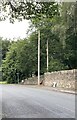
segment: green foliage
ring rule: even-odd
[[[11,44],[9,40],[5,39],[6,40],[2,40],[2,59],[5,59],[7,51],[8,51]]]
[[[2,81],[2,70],[1,66],[2,62],[2,38],[0,38],[0,81]]]
[[[63,63],[62,64],[60,60],[56,59],[52,59],[49,63],[49,72],[54,71],[58,71],[66,69],[68,69],[68,66],[65,66]]]
[[[40,59],[41,57],[40,64],[41,62],[40,67],[41,69],[40,74],[44,74],[46,72],[47,62],[47,57],[46,53],[47,45],[47,41],[48,39],[49,53],[49,72],[54,71],[62,70],[67,69],[77,69],[77,61],[76,63],[77,57],[76,58],[77,52],[77,41],[76,43],[77,37],[77,14],[76,16],[77,10],[77,3],[65,3],[59,4],[52,2],[49,3],[35,2],[35,5],[34,2],[26,3],[20,2],[18,3],[16,8],[10,1],[8,4],[8,6],[9,4],[12,11],[10,14],[11,14],[12,19],[15,18],[19,19],[22,16],[25,20],[25,18],[30,20],[35,28],[36,29],[40,29],[41,37],[41,54]],[[8,83],[17,83],[17,73],[19,73],[20,82],[23,79],[27,78],[32,76],[32,74],[36,74],[37,75],[38,54],[38,44],[37,42],[38,36],[34,31],[28,38],[23,40],[19,40],[16,42],[11,43],[11,46],[9,47],[10,44],[8,41],[3,43],[3,62],[2,66],[3,74],[3,80],[7,80]],[[8,47],[9,48],[9,52],[8,49]]]
[[[15,19],[20,19],[18,20],[27,19],[31,19],[29,20],[34,19],[36,19],[38,22],[38,20],[42,20],[44,18],[51,18],[57,14],[58,14],[58,4],[55,2],[42,2],[32,1],[28,1],[24,0],[23,2],[21,1],[16,1],[10,2],[12,1],[2,2],[3,9],[6,13],[7,9],[7,6],[9,6],[9,10],[10,10],[8,14],[9,15],[10,13],[10,16],[9,17],[11,22],[14,22]]]
[[[7,81],[0,81],[0,84],[7,84]]]
[[[17,84],[17,73],[19,73],[20,80],[31,76],[33,71],[34,72],[35,72],[37,68],[37,58],[36,53],[37,55],[36,48],[37,44],[35,40],[35,39],[30,40],[32,36],[32,39],[34,36],[33,35],[29,38],[28,42],[27,40],[24,40],[20,41],[22,40],[13,43],[10,48],[8,54],[7,52],[6,58],[3,62],[3,79],[5,80],[6,77],[8,83],[14,83],[16,82]]]

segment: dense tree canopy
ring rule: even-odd
[[[10,18],[12,21],[10,22],[13,22],[15,17],[15,19],[18,19],[20,20],[25,19],[31,19],[29,20],[33,19],[37,19],[42,20],[44,18],[51,18],[57,14],[58,14],[58,4],[55,2],[41,2],[37,1],[39,2],[35,1],[26,1],[28,0],[20,1],[10,1],[6,0],[8,1],[3,1],[2,3],[2,7],[5,12],[7,12],[7,5],[9,7],[9,11],[8,14]]]
[[[72,3],[73,2],[63,3],[59,4],[54,2],[50,2],[46,3],[42,2],[21,2],[15,3],[17,2],[11,3],[13,2],[8,2],[5,4],[10,6],[10,14],[9,14],[12,21],[12,23],[15,18],[18,19],[22,19],[22,18],[31,20],[32,26],[33,27],[37,28],[35,29],[40,29],[41,36],[40,34],[41,40],[41,59],[40,63],[41,69],[40,74],[44,74],[47,70],[46,71],[47,63],[47,56],[46,52],[47,46],[47,41],[48,39],[49,53],[49,63],[48,70],[49,72],[54,71],[62,70],[67,69],[76,69],[77,67],[77,61],[76,63],[77,57],[77,41],[76,43],[77,37],[77,14],[76,16],[77,10],[77,4],[76,2]],[[38,37],[37,32],[33,32],[29,37],[24,39],[25,40],[19,40],[10,44],[8,41],[3,43],[3,53],[2,51],[3,61],[2,67],[3,73],[3,80],[7,80],[9,84],[10,83],[17,83],[17,73],[19,73],[20,82],[23,79],[30,77],[34,74],[37,75],[37,68],[38,60],[37,62],[38,47],[37,49],[38,45],[37,46]],[[10,45],[9,49],[8,51],[8,47],[7,43],[8,44]],[[6,52],[7,50],[7,54]]]
[[[7,51],[8,51],[11,44],[9,40],[5,39],[7,40],[2,40],[2,59],[5,59]]]

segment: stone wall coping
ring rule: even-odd
[[[59,71],[47,72],[43,74],[45,75],[55,73],[68,73],[73,72],[71,73],[76,72],[77,72],[77,69],[73,69],[71,70],[63,70]]]

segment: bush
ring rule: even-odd
[[[52,59],[49,63],[49,72],[62,70],[67,69],[68,69],[68,66],[66,66],[58,60],[56,59]]]

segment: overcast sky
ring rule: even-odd
[[[17,22],[17,21],[13,24],[8,21],[10,20],[5,20],[7,21],[0,21],[0,37],[3,37],[5,40],[5,38],[9,39],[18,38],[24,38],[28,35],[26,33],[29,27],[29,22],[26,20],[20,21],[22,22]]]

